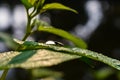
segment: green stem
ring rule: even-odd
[[[26,33],[22,40],[23,41],[25,41],[31,33]]]
[[[31,33],[31,21],[32,19],[30,15],[29,14],[28,10],[26,8],[28,22],[27,23],[26,29],[26,33],[22,40],[23,41],[25,41]]]
[[[10,69],[5,69],[7,70],[4,70],[2,75],[0,79],[1,80],[5,80],[7,74],[9,70]]]
[[[30,24],[31,22],[31,15],[30,17],[28,9],[26,9],[28,22],[27,21],[27,26],[26,33],[30,32],[31,30]]]

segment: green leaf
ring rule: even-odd
[[[59,29],[49,26],[44,26],[46,27],[42,26],[39,26],[38,29],[39,31],[43,31],[55,34],[62,37],[71,41],[78,47],[83,48],[87,48],[87,46],[85,42],[81,39],[69,33],[68,32],[61,29]]]
[[[19,50],[29,50],[34,49],[47,48],[46,46],[49,46],[47,45],[45,46],[45,44],[41,43],[39,43],[31,41],[25,41],[23,44],[23,42],[16,39],[14,39],[16,43],[18,43],[20,45]],[[92,61],[88,58],[83,56],[84,57],[79,58],[90,66],[93,67],[94,67]],[[41,46],[39,45],[44,45],[44,48],[43,46]]]
[[[41,3],[38,5],[43,5],[45,1],[46,0],[28,0],[28,1],[31,5],[35,6],[36,3]]]
[[[63,47],[52,45],[48,45],[43,43],[39,43],[31,41],[24,42],[20,41],[18,41],[16,42],[20,44],[18,45],[23,45],[20,47],[24,47],[20,49],[23,51],[12,51],[8,52],[0,53],[0,69],[4,69],[13,68],[19,67],[29,69],[33,68],[44,67],[56,65],[63,62],[74,59],[79,58],[81,58],[81,56],[84,56],[91,59],[102,62],[109,65],[110,66],[115,68],[119,70],[120,70],[120,61],[106,56],[100,53],[94,52],[89,50],[78,48],[69,48]],[[32,47],[32,44],[36,44],[34,45]],[[33,48],[33,50],[31,50],[29,49]]]
[[[5,42],[5,43],[9,48],[16,49],[17,45],[15,41],[14,43],[12,36],[6,33],[2,32],[0,32],[0,37],[1,41]]]
[[[79,13],[77,11],[69,7],[63,5],[59,3],[51,3],[44,5],[40,12],[41,12],[41,13],[46,11],[49,10],[54,10],[52,9],[59,10],[66,10],[71,11],[75,13]]]
[[[37,0],[28,0],[28,2],[32,5],[34,5]]]
[[[46,0],[41,0],[41,4],[43,5],[45,1]]]
[[[91,59],[102,62],[109,65],[110,66],[115,68],[119,70],[120,70],[120,61],[106,56],[100,53],[94,52],[86,49],[76,48],[77,47],[73,48],[69,48],[57,46],[44,44],[42,43],[40,43],[29,41],[28,40],[26,45],[26,43],[27,42],[18,41],[17,42],[17,43],[22,44],[24,45],[22,46],[25,46],[23,49],[21,45],[21,50],[23,50],[27,49],[28,50],[32,48],[35,49],[47,49],[52,50],[56,52],[60,52],[64,54],[65,53],[69,54],[73,56],[76,55],[80,57],[81,59],[81,56],[84,56]],[[33,47],[32,44],[35,44]],[[29,42],[29,45],[27,45],[28,44]]]
[[[77,58],[79,57],[75,55],[70,55],[65,53],[63,54],[62,52],[58,52],[50,50],[44,49],[40,49],[38,50],[28,50],[17,52],[18,51],[5,52],[0,54],[0,69],[15,68],[17,67],[29,69],[33,68],[44,67],[55,65],[56,65],[62,62],[70,60]]]
[[[30,0],[21,0],[21,1],[26,8],[28,9],[34,6],[28,1]],[[36,0],[31,0],[34,1]]]
[[[51,26],[46,22],[42,20],[36,19],[35,19],[34,21],[37,27],[38,26]]]
[[[113,68],[108,67],[104,67],[104,68],[97,70],[94,71],[94,75],[96,79],[97,80],[104,80],[116,72],[115,71]]]
[[[41,68],[37,69],[33,69],[32,71],[32,75],[35,77],[44,78],[49,77],[60,78],[64,75],[62,73],[48,69],[49,68]]]

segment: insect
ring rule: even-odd
[[[50,41],[46,41],[45,44],[54,45],[61,46],[65,45],[63,43],[55,41],[49,40]]]

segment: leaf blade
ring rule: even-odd
[[[51,3],[44,5],[41,11],[41,13],[47,10],[54,10],[52,9],[61,10],[66,10],[71,11],[75,13],[79,13],[77,11],[69,7],[63,5],[59,3]]]
[[[38,29],[39,31],[43,31],[55,34],[69,40],[74,43],[77,47],[83,48],[87,48],[87,44],[81,39],[65,31],[61,29],[59,29],[49,26],[45,27],[47,26],[42,27],[44,26],[39,26]]]
[[[25,7],[25,8],[29,9],[30,8],[34,6],[30,4],[32,3],[29,2],[29,0],[21,0],[21,1]]]
[[[116,59],[111,58],[104,55],[103,54],[88,50],[75,47],[76,48],[69,48],[52,45],[48,45],[43,43],[38,43],[38,44],[33,46],[33,49],[34,50],[30,50],[32,47],[30,45],[32,45],[34,42],[31,41],[29,44],[29,45],[27,45],[28,43],[24,45],[24,42],[22,42],[23,46],[27,47],[22,49],[24,50],[20,51],[14,51],[2,53],[0,55],[0,69],[4,69],[20,67],[28,69],[41,67],[45,67],[59,64],[60,63],[70,60],[78,58],[81,58],[81,56],[84,56],[91,59],[102,62],[110,66],[119,70],[120,70],[120,61]],[[26,51],[27,51],[31,53],[28,53],[24,54],[25,57],[16,57],[16,56],[21,55],[21,52],[25,52]],[[36,51],[34,52],[36,53],[32,52],[32,54],[31,51]],[[23,59],[25,60],[22,60],[22,58],[23,58]],[[28,59],[24,59],[25,58],[26,58]],[[16,61],[18,62],[15,62]]]
[[[8,52],[0,54],[0,69],[15,68],[17,67],[29,69],[33,68],[44,67],[55,65],[56,65],[62,62],[70,60],[76,58],[78,58],[78,56],[73,56],[66,54],[62,54],[59,52],[52,51],[50,50],[41,49],[37,50],[33,50],[37,52],[35,53],[28,53],[24,54],[24,57],[22,57],[23,55],[21,57],[21,52],[14,51],[10,52]],[[32,55],[32,56],[28,58],[28,55]],[[30,51],[32,51],[31,49]],[[24,52],[23,50],[22,52]],[[25,59],[26,58],[28,59]],[[24,59],[26,60],[23,60]]]
[[[18,47],[16,43],[16,41],[15,43],[11,35],[8,34],[3,32],[0,32],[0,38],[4,43],[5,41],[5,44],[9,47],[7,48],[16,49],[16,47]]]
[[[63,52],[64,54],[64,52],[69,54],[72,55],[77,55],[81,57],[82,56],[84,56],[91,59],[102,62],[106,64],[119,70],[120,70],[120,61],[119,60],[108,57],[100,53],[99,53],[85,49],[77,48],[78,47],[71,48],[61,47],[52,45],[48,45],[40,43],[39,42],[37,46],[40,46],[38,47],[33,47],[37,49],[40,48],[42,48],[43,45],[43,48],[48,49],[54,50],[58,52]]]

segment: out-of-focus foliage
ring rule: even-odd
[[[9,34],[2,32],[0,32],[0,41],[4,42],[8,47],[9,48],[16,49],[17,45],[18,46],[13,40],[12,36],[9,35]]]

